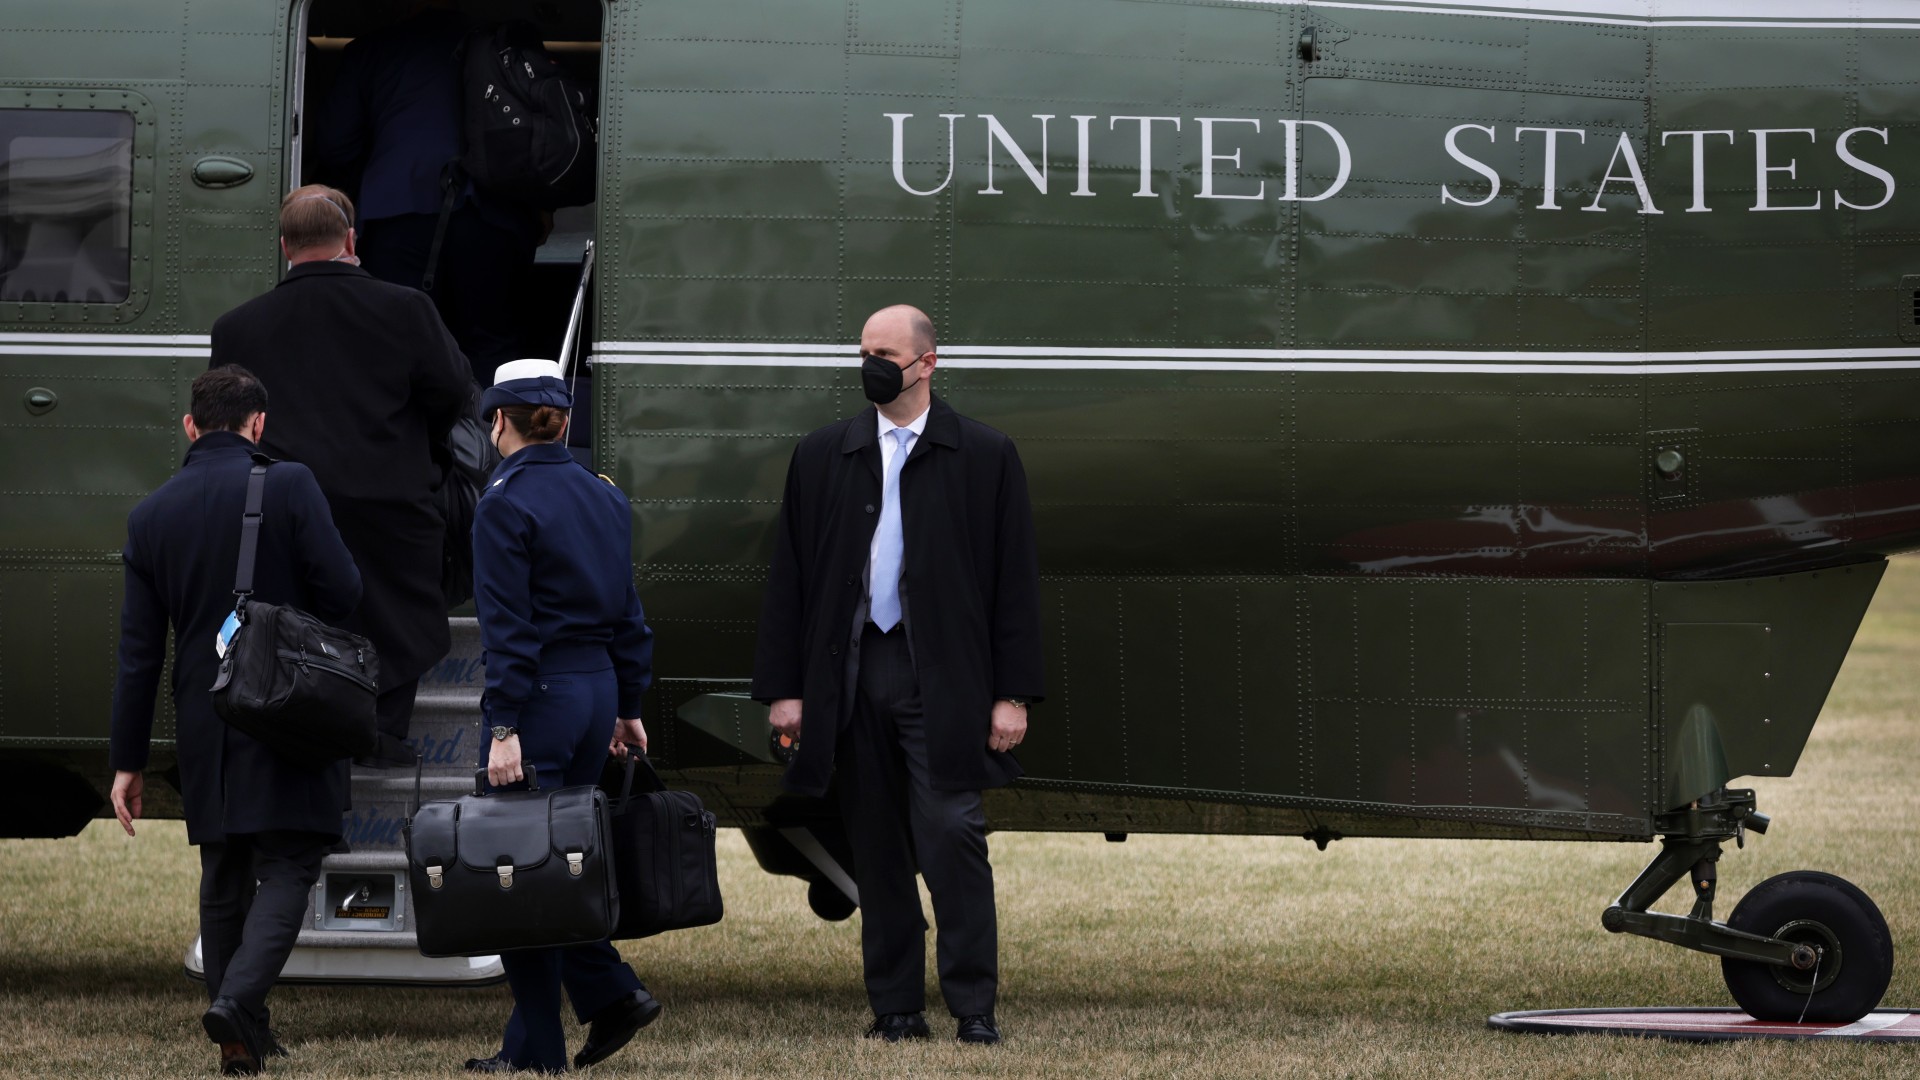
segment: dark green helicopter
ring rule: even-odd
[[[600,88],[599,201],[559,223],[528,286],[526,318],[591,396],[582,452],[631,496],[635,574],[659,638],[654,744],[665,767],[748,839],[765,868],[806,878],[815,911],[844,918],[857,902],[832,807],[782,796],[763,710],[743,698],[772,523],[792,441],[862,406],[854,353],[861,320],[885,303],[916,303],[939,324],[942,394],[1018,439],[1031,476],[1042,561],[1051,691],[1020,754],[1029,777],[988,800],[998,830],[1280,834],[1654,841],[1660,854],[1604,915],[1606,926],[1721,955],[1733,997],[1756,1016],[1855,1019],[1879,1001],[1892,965],[1884,920],[1860,890],[1800,872],[1714,921],[1715,868],[1723,844],[1768,824],[1735,777],[1790,775],[1890,554],[1920,546],[1920,27],[1908,2],[1777,0],[888,0],[474,0],[476,18],[534,20],[553,54]],[[278,279],[274,207],[303,178],[301,127],[348,41],[399,14],[370,0],[0,2],[0,398],[17,402],[0,459],[0,740],[7,832],[67,836],[99,812],[125,513],[179,461],[185,384],[206,365],[211,320]],[[316,904],[315,946],[408,937],[385,863],[408,799],[394,781],[357,780],[352,855],[328,876],[388,900]],[[472,767],[479,665],[471,624],[455,619],[459,645],[427,683],[416,741],[445,788]],[[1689,916],[1649,910],[1681,878],[1695,893]],[[307,974],[376,978],[378,964],[335,960]]]

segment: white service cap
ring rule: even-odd
[[[530,358],[510,361],[501,364],[496,370],[494,385],[499,385],[511,381],[547,377],[557,379],[562,378],[562,369],[556,361],[539,358]]]

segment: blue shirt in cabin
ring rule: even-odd
[[[488,724],[516,727],[539,673],[615,670],[620,718],[639,718],[642,696],[651,681],[652,632],[646,623],[631,573],[631,520],[627,499],[615,486],[578,464],[563,444],[538,442],[511,455],[496,469],[476,508],[474,530],[475,599],[485,657]]]

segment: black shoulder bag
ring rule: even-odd
[[[725,912],[717,874],[716,817],[691,792],[666,790],[654,768],[636,747],[627,754],[620,795],[610,806],[615,869],[622,897],[620,917],[611,938],[618,939],[642,938],[671,930],[717,924]],[[637,764],[644,769],[647,785],[641,793],[633,791]]]
[[[371,753],[377,741],[375,707],[379,670],[377,655],[369,640],[326,624],[295,607],[251,601],[267,468],[273,460],[257,452],[249,478],[234,591],[238,625],[227,647],[211,690],[216,713],[232,728],[255,739],[291,764],[317,769],[346,758]]]

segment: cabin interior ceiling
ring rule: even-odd
[[[600,37],[602,5],[594,0],[461,0],[457,8],[478,23],[493,23],[520,19],[534,24],[547,41],[597,41]],[[402,20],[413,9],[411,4],[395,4],[385,0],[315,0],[308,17],[308,37],[354,37]]]

